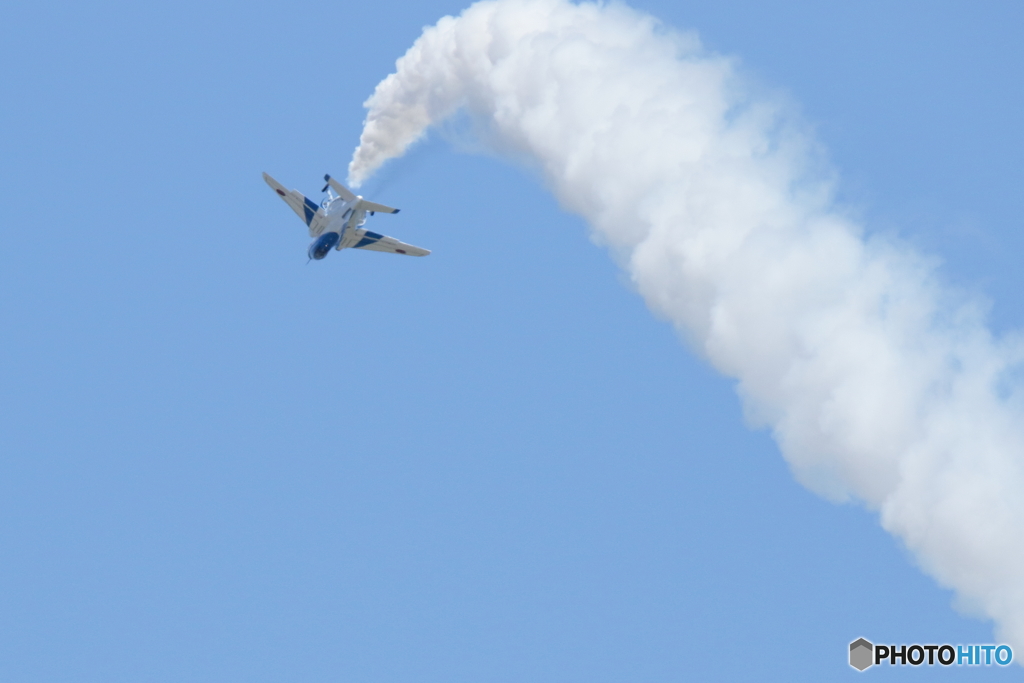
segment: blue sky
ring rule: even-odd
[[[0,679],[12,681],[518,681],[819,680],[858,675],[845,662],[847,643],[861,635],[879,642],[991,643],[990,625],[955,613],[950,598],[862,508],[826,503],[795,483],[768,434],[747,430],[731,385],[688,352],[668,324],[652,316],[578,218],[562,213],[537,178],[500,160],[462,153],[436,134],[368,183],[364,194],[402,208],[399,216],[376,216],[371,228],[435,251],[425,260],[347,251],[306,266],[306,229],[261,181],[261,170],[316,198],[324,171],[342,177],[361,130],[364,100],[426,25],[465,6],[456,2],[383,3],[12,4],[0,26],[0,176],[6,191],[0,217]],[[696,29],[710,48],[739,57],[749,74],[798,102],[841,175],[841,194],[874,230],[895,232],[943,259],[946,281],[991,299],[995,329],[1021,328],[1022,173],[1020,9],[1011,3],[827,7],[815,3],[634,3],[675,27]],[[1015,676],[996,668],[942,671],[941,676]]]

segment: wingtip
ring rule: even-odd
[[[400,210],[399,209],[395,209],[393,212],[393,214],[398,214]]]

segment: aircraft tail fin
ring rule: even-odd
[[[364,200],[359,202],[359,208],[369,212],[376,212],[396,214],[400,211],[399,210],[388,206]]]
[[[324,178],[329,185],[343,200],[347,202],[355,200],[356,196],[350,190],[327,174]]]
[[[327,174],[324,177],[329,186],[337,193],[339,197],[348,202],[358,199],[358,197],[347,188]],[[365,200],[361,200],[357,208],[370,212],[376,212],[398,214],[399,210],[385,205]]]

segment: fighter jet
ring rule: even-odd
[[[267,173],[263,173],[264,180],[295,212],[308,225],[310,237],[315,238],[308,248],[308,255],[311,260],[321,260],[333,249],[353,248],[415,256],[427,256],[431,251],[361,228],[366,221],[366,214],[373,215],[377,212],[397,214],[400,210],[368,201],[356,195],[328,175],[323,176],[327,183],[322,191],[328,194],[319,205],[295,190],[287,190]]]

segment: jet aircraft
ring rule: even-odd
[[[373,215],[377,212],[397,214],[400,210],[368,201],[356,195],[327,174],[324,178],[327,183],[322,190],[328,194],[319,205],[295,190],[287,190],[267,173],[263,173],[264,180],[295,212],[308,225],[310,237],[315,238],[308,250],[310,260],[321,260],[333,249],[353,248],[415,256],[427,256],[431,251],[362,228],[366,220],[366,214]]]

